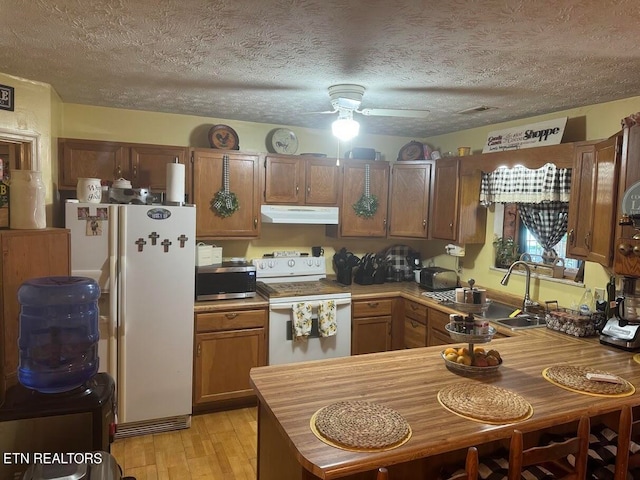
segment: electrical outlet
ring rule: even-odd
[[[594,300],[597,301],[601,301],[605,300],[605,293],[604,289],[600,288],[595,288],[594,291]]]

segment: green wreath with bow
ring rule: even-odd
[[[230,191],[229,182],[229,159],[228,155],[223,155],[223,188],[217,192],[211,202],[211,209],[216,212],[216,214],[224,218],[231,216],[234,213],[240,208],[239,202],[236,195]]]
[[[378,198],[370,193],[370,164],[365,164],[365,178],[364,193],[356,203],[352,205],[356,215],[365,218],[371,218],[376,214],[378,206]]]

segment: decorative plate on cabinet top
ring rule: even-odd
[[[298,138],[292,130],[285,128],[277,128],[269,133],[267,140],[267,147],[271,153],[290,154],[295,154],[298,148]]]
[[[398,161],[420,160],[424,160],[424,146],[421,142],[415,141],[411,141],[403,146],[400,150],[398,156]]]
[[[234,129],[227,125],[214,125],[209,131],[208,135],[211,148],[230,150],[239,150],[239,138]]]

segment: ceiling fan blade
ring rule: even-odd
[[[421,118],[428,118],[430,111],[428,110],[414,110],[392,109],[364,108],[366,109],[358,110],[356,111],[366,116],[389,116],[398,117]]]
[[[338,112],[338,110],[334,110],[330,111],[320,111],[306,112],[301,113],[305,115],[312,114],[333,114]]]

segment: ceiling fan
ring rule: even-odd
[[[363,86],[354,84],[338,84],[328,87],[329,94],[333,110],[315,113],[331,114],[338,113],[338,119],[332,123],[332,131],[335,136],[342,140],[347,141],[358,135],[359,131],[359,123],[353,119],[353,112],[368,116],[388,116],[418,118],[425,118],[430,114],[428,110],[379,109],[371,108],[360,109],[365,89]]]
[[[417,118],[428,118],[429,110],[390,109],[374,108],[368,108],[360,109],[363,96],[365,92],[365,87],[354,84],[339,84],[330,86],[328,90],[333,110],[315,113],[339,113],[343,111],[355,112],[367,116],[387,116]]]

